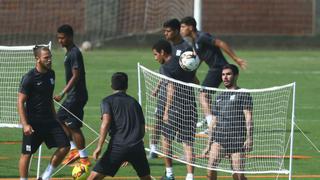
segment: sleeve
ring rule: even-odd
[[[141,125],[145,125],[145,120],[142,108],[138,102],[136,103],[137,105],[140,116],[140,122],[143,124]]]
[[[26,75],[24,76],[23,76],[21,81],[20,84],[19,88],[19,92],[24,94],[26,95],[30,95],[30,94],[32,91],[32,80],[30,76]]]
[[[219,96],[216,96],[212,104],[212,112],[214,116],[217,116],[218,114],[217,103],[216,103]]]
[[[112,114],[112,112],[110,104],[105,100],[102,101],[100,107],[101,105],[101,118],[102,120],[102,116],[105,114]]]
[[[215,39],[214,37],[207,33],[203,34],[199,37],[198,43],[200,44],[204,44],[209,45],[209,46],[213,44],[213,42]]]
[[[253,109],[253,102],[252,97],[249,93],[245,93],[243,99],[243,110],[248,110],[252,111]]]
[[[70,54],[70,60],[72,69],[78,69],[79,67],[79,59],[81,56],[80,52],[74,51],[73,50]]]

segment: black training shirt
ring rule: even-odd
[[[30,124],[47,122],[55,121],[54,114],[52,110],[53,104],[53,93],[55,81],[55,74],[53,70],[49,70],[45,73],[40,73],[34,68],[24,75],[20,83],[19,92],[24,94],[27,96],[26,105],[26,111],[27,119]]]
[[[109,114],[112,118],[110,128],[109,127],[110,143],[113,145],[117,145],[131,147],[143,141],[145,121],[142,109],[138,102],[132,97],[123,92],[118,92],[107,97],[102,100],[101,107],[101,117],[104,114]]]
[[[72,77],[72,70],[74,69],[78,69],[79,71],[80,76],[78,80],[68,93],[68,99],[75,99],[80,100],[87,101],[88,97],[87,89],[86,87],[85,70],[82,53],[80,51],[76,46],[74,46],[66,53],[64,62],[66,83],[68,83]]]

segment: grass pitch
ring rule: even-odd
[[[319,102],[320,78],[320,62],[318,59],[320,55],[319,51],[304,50],[296,51],[284,50],[286,51],[274,50],[237,50],[237,54],[248,61],[248,70],[240,72],[240,77],[238,83],[242,88],[263,88],[296,82],[297,87],[296,92],[296,123],[310,139],[318,149],[320,146],[319,116],[320,108]],[[137,61],[148,68],[157,71],[160,66],[154,59],[150,48],[140,49],[107,49],[90,51],[83,54],[85,60],[87,84],[89,95],[89,101],[85,108],[85,123],[89,124],[95,131],[99,132],[100,118],[100,102],[103,97],[111,94],[110,81],[111,76],[114,72],[121,71],[128,73],[129,77],[129,85],[128,94],[137,98]],[[0,178],[19,178],[18,161],[20,156],[21,146],[19,142],[21,139],[21,129],[17,129],[1,128],[0,147]],[[307,159],[295,159],[293,162],[293,171],[294,179],[319,179],[320,165],[320,154],[307,140],[297,128],[295,128],[294,143],[294,154],[312,157]],[[59,49],[53,51],[53,68],[56,73],[56,93],[60,92],[65,83],[63,61],[64,52]],[[159,178],[164,172],[164,167],[162,159],[149,160],[152,175]],[[120,169],[116,177],[124,179],[135,179],[136,173],[129,165],[128,167]],[[185,166],[178,162],[174,162],[174,167],[175,175],[183,179],[186,173]],[[72,167],[66,166],[53,177],[58,178],[71,178]],[[87,128],[82,128],[85,132],[87,144],[93,141],[97,136]],[[197,75],[201,81],[207,72],[206,64],[202,64]],[[30,176],[35,178],[36,174],[36,164],[37,158],[34,158],[31,165]],[[195,175],[200,179],[205,178],[206,170],[195,168]],[[49,162],[49,158],[43,158],[41,168],[41,174]],[[43,155],[46,157],[51,155],[53,151],[43,147]],[[253,176],[249,179],[275,179],[269,176]],[[218,173],[224,179],[231,179],[230,174],[222,173]],[[88,148],[91,155],[96,143]],[[278,179],[288,179],[282,176]],[[4,143],[9,141],[13,141],[13,143]],[[228,61],[232,64],[232,59]]]

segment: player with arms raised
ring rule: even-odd
[[[208,33],[202,32],[197,30],[196,25],[196,20],[192,17],[186,17],[181,20],[181,28],[180,32],[183,37],[187,37],[191,38],[194,51],[197,56],[208,65],[209,69],[207,74],[202,84],[203,86],[210,87],[219,87],[222,81],[221,78],[222,67],[228,63],[223,54],[221,50],[222,50],[232,58],[241,68],[246,69],[246,61],[236,56],[228,44],[221,40],[213,36]],[[200,95],[200,103],[205,115],[206,120],[208,127],[212,119],[212,115],[210,111],[211,107],[210,106],[210,98],[208,94],[203,91]]]

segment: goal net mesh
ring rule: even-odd
[[[255,89],[253,90],[241,89],[234,91],[212,88],[208,88],[192,84],[184,83],[167,77],[152,71],[142,66],[138,66],[143,75],[141,78],[141,90],[145,108],[146,125],[149,142],[153,141],[153,144],[157,144],[156,152],[158,155],[167,156],[175,160],[199,167],[232,173],[236,172],[256,174],[259,173],[288,173],[288,161],[285,161],[286,155],[290,141],[291,110],[292,100],[293,84],[263,89]],[[206,92],[211,101],[211,113],[217,117],[216,125],[211,133],[207,131],[208,127],[206,124],[200,127],[199,123],[204,121],[203,109],[200,107],[199,96],[201,92]],[[251,135],[253,143],[252,150],[246,149],[244,145],[247,135],[247,131],[244,111],[248,112],[252,112],[252,119],[253,129]],[[174,88],[172,101],[168,113],[168,118],[164,117],[165,106],[167,101],[167,96],[168,84],[172,84]],[[207,154],[203,153],[208,144],[208,138],[210,138],[209,144],[219,144],[219,151],[211,149],[210,153],[216,151],[220,154]],[[165,149],[160,140],[165,138],[172,141],[172,146],[171,150]],[[193,146],[193,160],[186,155],[184,145]],[[243,156],[239,159],[242,163],[236,162],[237,158],[232,161],[231,155],[240,151]],[[216,155],[216,164],[208,162],[210,158],[208,157]]]
[[[0,46],[0,127],[21,127],[20,125],[19,118],[17,110],[17,95],[19,86],[22,76],[35,66],[35,61],[33,51],[34,46]],[[45,46],[51,46],[50,45]]]

